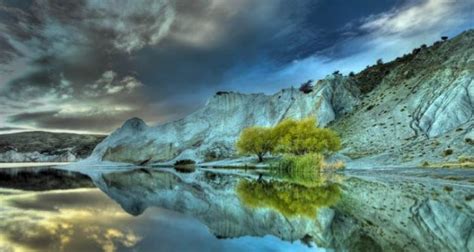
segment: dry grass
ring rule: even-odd
[[[338,160],[334,162],[330,163],[327,162],[323,159],[321,162],[321,170],[325,171],[329,171],[345,169],[346,165],[344,161]]]
[[[455,162],[457,161],[451,162],[445,162],[433,163],[429,163],[426,161],[421,164],[422,167],[427,168],[470,168],[474,168],[474,161],[470,160],[472,161],[466,161],[461,162],[461,161]]]
[[[474,162],[474,156],[462,156],[464,155],[458,157],[458,161],[463,163],[468,162]]]

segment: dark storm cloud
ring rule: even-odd
[[[61,129],[76,130],[80,131],[86,129],[94,129],[100,132],[105,132],[109,130],[113,127],[122,123],[125,114],[125,118],[131,117],[128,113],[118,114],[117,113],[109,114],[103,111],[99,111],[95,114],[61,114],[60,111],[46,111],[42,112],[24,113],[11,115],[8,119],[10,123],[31,125],[38,128],[51,129]]]
[[[12,115],[9,119],[10,121],[14,123],[17,122],[36,122],[42,119],[42,118],[49,117],[57,115],[59,111],[43,111],[41,112],[28,112]]]
[[[10,126],[27,125],[45,128],[102,131],[112,130],[129,117],[139,116],[150,122],[161,122],[181,117],[200,106],[210,94],[220,89],[272,92],[281,87],[289,86],[309,78],[320,77],[337,69],[345,69],[372,61],[372,56],[361,56],[350,62],[344,59],[372,49],[383,55],[389,50],[377,38],[403,42],[400,38],[412,39],[413,34],[403,33],[410,29],[422,35],[423,27],[430,27],[429,32],[438,36],[435,31],[442,19],[449,23],[449,17],[460,13],[458,5],[434,0],[407,1],[403,0],[330,1],[299,0],[295,1],[273,0],[264,1],[242,0],[237,1],[215,0],[139,0],[133,1],[111,0],[80,0],[75,1],[53,0],[21,1],[0,0],[0,70],[5,73],[0,78],[0,101],[3,111],[0,115],[0,121],[10,121]],[[416,29],[412,29],[400,20],[410,20]],[[407,42],[402,48],[413,46]],[[401,50],[391,50],[393,55]],[[425,11],[434,15],[424,15]]]
[[[0,127],[0,132],[5,132],[16,131],[21,130],[25,130],[28,128],[16,127]]]
[[[20,57],[24,55],[19,51],[12,45],[10,43],[6,37],[0,36],[0,64],[4,64],[9,62],[16,57]]]

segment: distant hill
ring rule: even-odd
[[[36,131],[31,132],[25,132],[0,135],[0,162],[23,162],[46,161],[50,162],[65,161],[73,161],[77,159],[82,159],[90,155],[95,146],[103,140],[107,136],[103,135],[89,135],[66,133],[59,133]]]

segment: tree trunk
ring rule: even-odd
[[[258,156],[258,162],[263,162],[263,154],[257,154]]]

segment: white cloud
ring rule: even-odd
[[[242,24],[250,19],[260,20],[262,22],[268,22],[269,19],[273,23],[280,21],[268,17],[274,17],[279,6],[276,0],[270,4],[264,1],[242,0],[237,1],[219,0],[202,1],[206,3],[204,9],[196,11],[182,11],[176,19],[173,31],[169,35],[181,43],[198,48],[211,48],[239,31],[228,30],[235,27],[229,26],[235,17],[244,13],[248,14],[245,20],[241,20]],[[258,22],[252,23],[257,24]]]
[[[96,97],[105,95],[109,95],[122,93],[129,94],[136,91],[140,91],[138,89],[144,85],[133,76],[126,76],[120,79],[114,71],[110,70],[104,72],[100,78],[93,83],[89,85],[83,90],[83,94],[90,97]]]
[[[419,32],[425,33],[434,29],[437,30],[443,27],[451,27],[454,25],[464,22],[468,16],[459,15],[462,11],[463,8],[470,8],[472,9],[474,4],[469,0],[424,0],[424,1],[416,5],[407,6],[401,9],[397,9],[367,18],[366,22],[361,27],[362,29],[381,34],[411,34]]]

